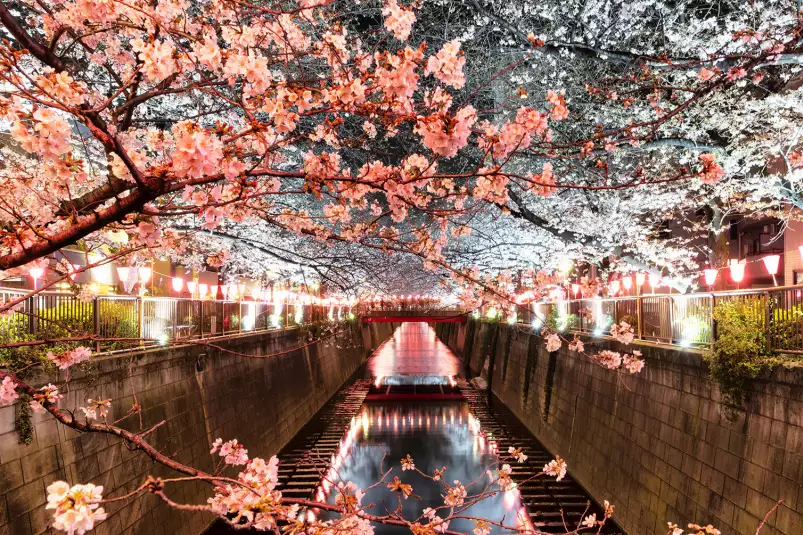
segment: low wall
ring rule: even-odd
[[[236,439],[248,449],[250,456],[268,457],[280,450],[361,365],[368,351],[392,334],[392,326],[379,324],[361,330],[354,324],[340,337],[271,358],[249,358],[198,345],[93,358],[85,371],[74,370],[61,407],[74,408],[86,405],[86,398],[113,400],[108,422],[123,417],[135,400],[143,406],[142,420],[145,429],[165,420],[149,441],[179,461],[211,472],[214,468],[209,449],[214,438]],[[18,406],[0,407],[0,534],[27,535],[47,531],[53,512],[45,509],[47,485],[61,479],[73,484],[90,482],[104,486],[104,497],[120,496],[135,489],[148,474],[163,477],[176,475],[140,453],[129,451],[119,439],[100,433],[80,434],[58,423],[48,415],[33,415],[34,439],[30,445],[20,445],[14,419]],[[108,519],[98,525],[93,534],[193,535],[200,533],[215,519],[206,513],[191,513],[172,510],[151,494],[136,499],[107,504]],[[257,356],[271,354],[307,343],[309,332],[293,328],[214,342],[228,349]],[[211,489],[206,483],[170,485],[166,491],[174,500],[185,503],[205,503]],[[139,431],[139,417],[135,415],[118,424],[133,431]],[[56,377],[44,377],[41,382],[56,381]]]
[[[566,458],[571,475],[599,501],[607,499],[616,505],[617,522],[631,535],[665,535],[668,522],[713,524],[725,535],[754,535],[762,518],[781,499],[784,503],[769,518],[760,535],[800,535],[803,529],[803,370],[779,369],[751,383],[747,410],[728,417],[716,385],[709,380],[707,368],[699,352],[641,345],[646,363],[644,370],[636,376],[607,370],[563,346],[559,352],[547,353],[543,339],[521,326],[472,322],[466,329],[465,359],[474,374],[481,370],[486,357],[493,363],[492,390],[553,454]],[[586,344],[587,351],[607,348],[622,351],[618,343],[599,341]],[[459,353],[455,334],[438,329],[438,333]]]

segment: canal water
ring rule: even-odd
[[[286,496],[334,503],[338,493],[334,484],[352,482],[361,489],[374,485],[362,499],[362,506],[372,505],[366,512],[384,516],[398,507],[398,495],[386,486],[397,477],[411,486],[414,495],[401,502],[405,519],[418,519],[426,508],[443,506],[444,486],[412,470],[402,471],[401,460],[409,455],[419,470],[430,475],[445,468],[445,480],[452,485],[456,479],[466,486],[469,495],[481,493],[489,483],[485,470],[497,461],[497,449],[505,453],[510,446],[523,447],[530,458],[525,465],[514,464],[514,479],[524,482],[516,490],[496,494],[471,506],[464,514],[549,533],[564,533],[578,526],[584,515],[595,513],[601,518],[601,509],[569,475],[561,483],[546,477],[530,480],[553,456],[503,407],[488,407],[485,393],[459,387],[463,364],[436,336],[434,330],[427,323],[403,323],[386,342],[373,353],[364,367],[363,377],[344,387],[280,453],[279,488]],[[405,526],[374,525],[376,535],[400,535],[411,532]],[[470,534],[476,525],[471,519],[455,519],[448,529]],[[218,521],[207,531],[208,535],[244,533]],[[622,531],[610,521],[600,533],[617,534]],[[309,516],[332,518],[332,513],[316,510],[305,512]],[[491,535],[510,532],[500,527],[492,527]]]
[[[488,486],[489,480],[485,472],[497,459],[492,443],[487,443],[481,432],[479,423],[470,412],[467,402],[453,401],[402,403],[367,402],[352,426],[352,439],[346,443],[341,460],[335,463],[330,474],[345,482],[351,481],[363,489],[383,479],[383,470],[393,469],[384,475],[384,483],[398,477],[405,483],[411,485],[415,496],[402,501],[404,517],[408,519],[419,517],[425,508],[442,506],[444,489],[440,482],[433,481],[412,470],[403,471],[399,461],[409,455],[413,458],[416,468],[430,475],[445,468],[444,479],[451,484],[456,480],[466,485],[469,494],[478,494]],[[473,505],[465,511],[465,515],[487,518],[510,525],[519,523],[517,516],[520,506],[516,491],[493,496]],[[369,490],[362,501],[363,505],[374,504],[367,512],[377,515],[384,515],[398,507],[398,495],[383,484]],[[377,525],[374,532],[378,535],[398,535],[409,533],[409,529],[397,526]],[[448,526],[453,530],[470,533],[475,523],[466,519],[457,519]],[[333,503],[337,492],[324,485],[316,496]],[[503,529],[495,527],[491,533],[503,533]]]

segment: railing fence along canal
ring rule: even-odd
[[[344,319],[350,312],[348,305],[319,305],[285,299],[280,302],[240,301],[159,297],[102,295],[84,301],[71,293],[57,292],[41,292],[25,299],[13,307],[13,312],[0,316],[0,345],[40,339],[55,339],[91,335],[96,351],[110,351],[130,346],[133,341],[140,340],[142,344],[164,343],[174,339],[203,338],[274,329],[319,321]],[[0,288],[0,305],[19,299],[29,291]]]
[[[538,328],[551,318],[560,329],[598,336],[608,336],[612,325],[625,321],[634,327],[635,339],[688,347],[709,347],[716,338],[716,323],[713,312],[721,303],[738,302],[746,315],[750,316],[763,330],[767,350],[788,353],[803,354],[803,285],[774,288],[687,294],[667,294],[561,300],[554,302],[531,303],[530,308],[520,307],[518,316],[509,320],[530,323]],[[475,313],[477,317],[496,316],[504,313],[487,306]]]

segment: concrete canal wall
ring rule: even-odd
[[[86,370],[74,370],[62,406],[70,409],[85,405],[86,398],[113,400],[108,422],[122,417],[131,407],[135,397],[144,410],[142,417],[145,430],[163,420],[150,442],[180,461],[211,472],[214,468],[209,449],[214,438],[236,439],[248,449],[250,457],[272,455],[287,443],[360,366],[369,352],[393,333],[390,323],[365,326],[351,325],[341,337],[271,358],[249,358],[198,345],[93,358]],[[100,433],[80,434],[56,423],[51,416],[33,415],[33,442],[29,445],[20,445],[14,419],[20,405],[0,408],[0,535],[26,535],[46,532],[53,512],[45,509],[47,485],[57,480],[103,485],[105,497],[121,496],[139,486],[148,474],[165,477],[174,475],[142,454],[129,451],[120,440]],[[97,526],[96,534],[196,535],[214,520],[209,514],[181,512],[169,508],[153,495],[146,495],[134,500],[107,504],[108,519]],[[293,327],[287,330],[253,334],[214,343],[231,350],[256,356],[272,354],[308,343],[309,331]],[[211,489],[206,483],[171,485],[166,492],[180,503],[205,503]],[[141,428],[136,414],[119,424],[135,432]],[[59,377],[43,377],[37,383],[55,382]]]
[[[629,535],[665,535],[670,520],[684,527],[689,521],[717,526],[724,535],[754,535],[762,518],[780,499],[784,502],[762,530],[761,535],[800,535],[803,529],[803,370],[779,369],[750,385],[748,408],[728,419],[716,385],[709,380],[707,367],[699,352],[647,346],[640,347],[647,361],[644,370],[635,377],[607,370],[564,347],[556,353],[547,353],[543,339],[520,326],[471,322],[464,327],[436,326],[437,332],[464,359],[473,374],[478,374],[485,362],[493,362],[492,390],[551,452],[567,459],[570,473],[600,502],[606,498],[616,505],[616,518]],[[622,349],[616,342],[597,342],[592,349]]]

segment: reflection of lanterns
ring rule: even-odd
[[[201,283],[202,284],[198,284],[198,290],[199,296],[202,300],[205,297],[208,291],[209,287],[207,284]]]
[[[149,281],[152,275],[152,268],[148,267],[139,267],[139,280],[143,285]]]
[[[745,273],[745,264],[741,264],[734,261],[730,266],[730,272],[732,280],[738,284],[743,281]]]
[[[197,283],[194,281],[188,281],[187,284],[187,288],[190,294],[194,296],[197,287]]]
[[[612,280],[609,285],[610,291],[612,295],[616,295],[619,292],[620,288],[620,281],[618,280]]]
[[[182,278],[178,277],[173,277],[171,283],[172,283],[172,287],[175,292],[180,293],[182,290],[184,285],[184,281]]]
[[[622,283],[625,289],[625,290],[629,291],[632,288],[633,284],[633,280],[631,276],[627,276],[622,279]]]
[[[707,269],[703,271],[706,283],[709,287],[713,286],[716,280],[718,273],[718,269]]]

